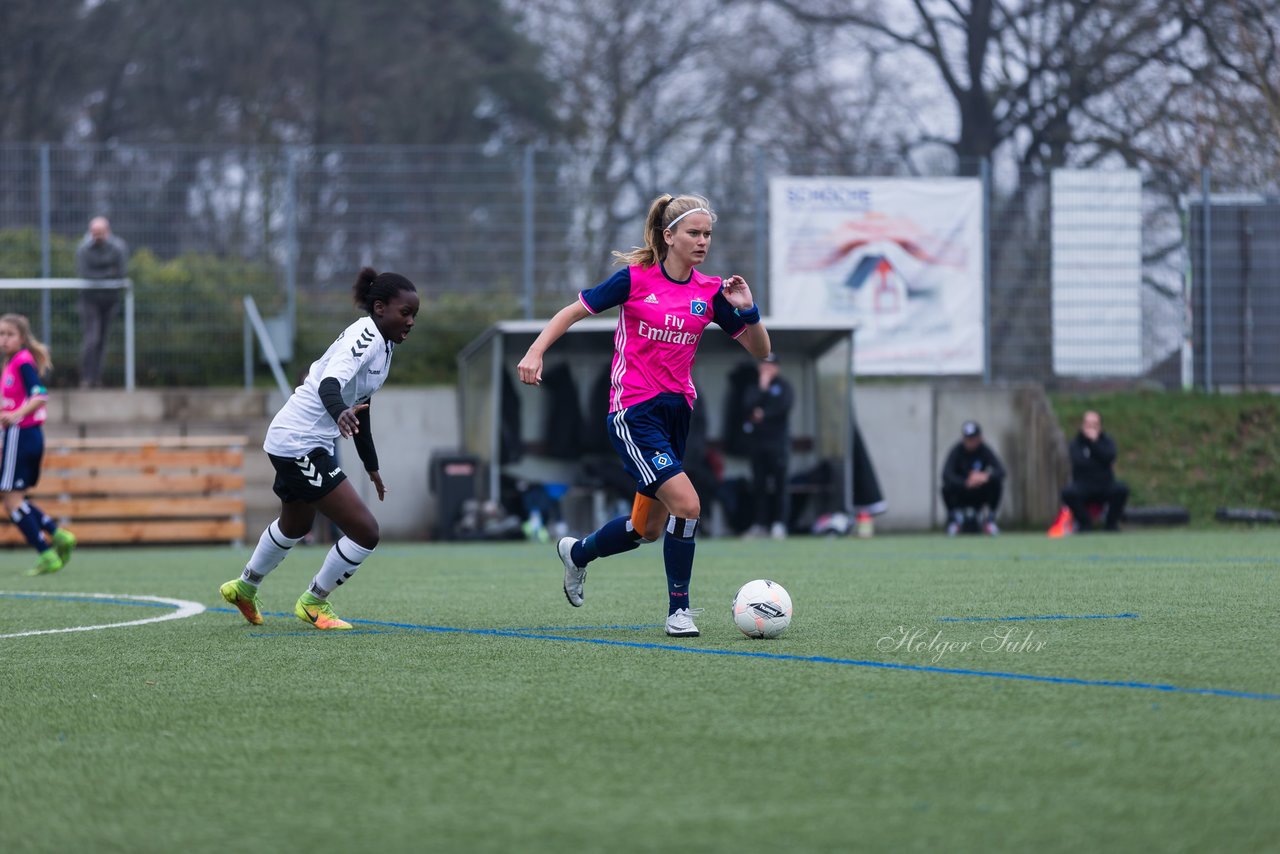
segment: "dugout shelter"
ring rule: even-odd
[[[593,497],[591,519],[580,519],[580,527],[599,525],[607,514],[583,478],[583,468],[596,457],[608,458],[621,471],[613,451],[587,447],[598,441],[608,442],[599,402],[591,399],[611,365],[616,317],[585,318],[576,324],[545,354],[543,387],[520,384],[514,368],[547,322],[543,320],[511,320],[494,323],[458,353],[458,391],[461,451],[479,461],[479,498],[497,499],[503,475],[531,481],[568,486],[570,496]],[[844,319],[814,324],[765,319],[774,352],[778,354],[783,374],[793,385],[796,397],[791,417],[792,452],[789,470],[794,474],[824,463],[837,473],[828,492],[820,497],[823,512],[852,511],[853,373],[855,322]],[[692,375],[699,395],[696,405],[705,414],[708,443],[718,448],[726,434],[725,415],[730,373],[755,362],[742,346],[715,327],[708,327],[700,344]],[[545,381],[553,369],[569,373],[584,418],[586,434],[582,454],[548,453],[546,440],[551,399]],[[725,454],[725,478],[750,474],[746,460]]]

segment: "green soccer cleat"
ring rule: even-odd
[[[74,534],[64,528],[60,528],[52,534],[52,546],[64,566],[70,561],[73,552],[77,545],[77,539]]]
[[[36,576],[55,573],[62,569],[63,563],[54,549],[50,548],[45,551],[40,553],[36,566],[27,571],[27,576]]]
[[[325,630],[348,630],[352,628],[351,624],[337,617],[329,603],[316,597],[308,591],[303,593],[295,605],[295,616],[318,629]]]
[[[234,605],[242,614],[248,622],[254,625],[261,625],[263,621],[257,596],[257,589],[247,582],[237,578],[223,584],[220,588],[221,595],[228,603]]]

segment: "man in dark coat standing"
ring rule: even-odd
[[[96,388],[102,385],[102,363],[110,325],[119,304],[121,291],[117,288],[81,290],[79,298],[79,306],[82,334],[80,369],[80,387],[85,388]],[[100,216],[91,220],[87,234],[77,249],[75,259],[77,275],[81,278],[91,280],[123,280],[127,275],[128,249],[124,241],[112,234],[108,219]]]

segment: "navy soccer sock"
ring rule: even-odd
[[[669,615],[674,614],[678,609],[689,608],[689,587],[695,550],[694,538],[699,519],[688,519],[672,516],[668,518],[667,531],[664,541],[664,560],[668,584],[669,602]]]
[[[29,509],[39,520],[40,527],[46,532],[51,535],[57,532],[58,528],[56,521],[36,505],[28,500],[26,503]]]
[[[12,511],[11,518],[14,523],[19,529],[28,543],[39,552],[47,551],[51,546],[44,538],[39,518],[30,509],[25,501]]]
[[[583,567],[597,558],[606,557],[635,549],[639,546],[641,537],[631,526],[629,516],[620,516],[606,523],[596,531],[575,543],[571,552],[571,557],[576,566]]]

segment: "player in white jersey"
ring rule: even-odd
[[[396,344],[403,342],[414,326],[420,300],[412,281],[396,273],[379,273],[368,267],[361,269],[353,289],[354,302],[368,314],[347,327],[311,367],[305,379],[273,419],[263,445],[277,474],[273,489],[281,501],[280,516],[266,528],[241,576],[220,586],[221,595],[255,625],[263,623],[257,592],[262,581],[312,528],[317,511],[331,520],[344,534],[329,551],[321,567],[294,606],[296,616],[319,629],[350,629],[352,625],[336,616],[327,600],[330,593],[349,579],[379,543],[378,522],[333,457],[337,437],[351,438],[381,502],[387,491],[382,481],[370,427],[369,400],[386,380]]]

